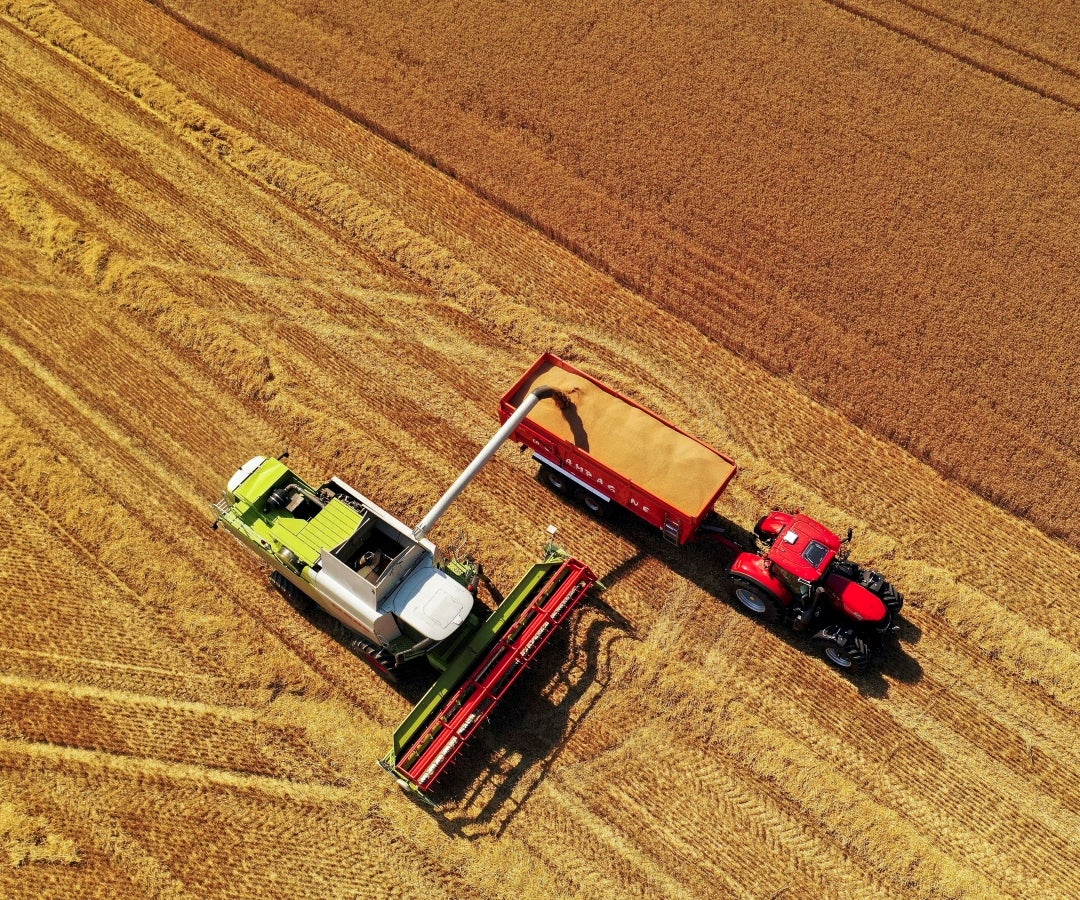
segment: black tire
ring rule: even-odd
[[[764,532],[761,527],[767,516],[762,516],[755,524],[753,530],[755,535],[760,543],[767,547],[772,545],[776,537],[775,535],[769,535]]]
[[[561,494],[568,494],[572,483],[569,478],[557,470],[547,465],[542,465],[542,476],[546,484],[555,492]]]
[[[839,566],[850,566],[854,564],[844,563],[838,565],[834,563],[834,570],[857,581],[881,599],[888,610],[894,616],[899,613],[903,605],[903,598],[899,591],[886,580],[879,572],[872,570],[864,570],[855,565],[856,574],[850,575]]]
[[[831,566],[831,570],[836,573],[849,580],[857,582],[860,580],[863,571],[860,566],[855,563],[845,560],[834,560]]]
[[[883,590],[880,596],[882,601],[886,606],[891,614],[895,616],[899,613],[903,605],[903,596],[890,583],[886,582]]]
[[[783,608],[778,598],[761,586],[746,578],[737,577],[732,579],[732,597],[745,611],[761,621],[768,623],[776,623],[781,617]]]
[[[581,502],[592,515],[599,518],[603,517],[607,514],[610,504],[588,491],[581,491]]]
[[[830,626],[815,635],[813,641],[830,664],[843,671],[862,674],[869,665],[872,654],[868,644],[850,629],[839,626]]]

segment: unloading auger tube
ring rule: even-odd
[[[550,397],[554,399],[562,410],[571,404],[570,398],[563,392],[553,387],[541,386],[536,388],[527,395],[516,410],[501,427],[420,522],[413,531],[413,537],[418,541],[425,537],[453,501],[497,451],[500,446],[516,429],[521,422],[539,401]]]

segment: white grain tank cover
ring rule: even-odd
[[[446,638],[458,628],[468,615],[474,603],[473,595],[461,584],[443,571],[435,567],[432,559],[428,557],[409,575],[393,595],[394,611],[401,620],[425,636],[437,641]]]

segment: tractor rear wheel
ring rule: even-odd
[[[747,579],[741,578],[734,578],[732,588],[732,593],[737,602],[747,611],[762,621],[769,623],[777,622],[781,618],[782,606],[776,597],[759,585]]]
[[[814,638],[814,642],[821,650],[826,659],[838,669],[858,673],[864,672],[869,664],[871,656],[870,646],[849,629],[834,626],[821,630]]]

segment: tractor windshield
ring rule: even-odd
[[[805,560],[816,569],[820,569],[830,549],[819,541],[811,540],[804,549],[802,555]]]

